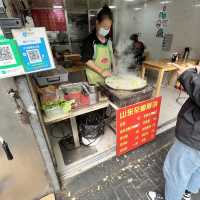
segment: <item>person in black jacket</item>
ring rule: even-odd
[[[141,66],[144,60],[144,54],[145,46],[143,42],[141,41],[139,41],[138,36],[138,34],[133,34],[129,37],[131,38],[129,39],[133,41],[132,46],[132,52],[134,55],[135,61],[135,63],[138,67],[139,64]]]
[[[178,65],[174,64],[178,69],[179,76],[179,80],[182,85],[186,91],[188,93],[189,97],[182,107],[178,115],[176,127],[176,140],[174,144],[168,153],[164,165],[163,171],[165,179],[165,197],[155,192],[148,192],[147,196],[149,200],[182,200],[180,199],[191,200],[191,193],[198,193],[200,188],[200,73],[199,75],[200,67],[198,66],[194,66],[190,65],[186,68],[182,68]]]

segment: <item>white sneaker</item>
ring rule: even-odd
[[[164,197],[161,195],[155,192],[151,191],[147,193],[148,200],[164,200]],[[182,199],[183,200],[191,200],[192,198],[191,197],[191,193],[185,193]]]
[[[151,191],[147,192],[147,194],[148,200],[164,200],[164,197],[162,195],[152,191]]]
[[[101,135],[97,138],[93,139],[89,139],[82,137],[82,143],[86,146],[91,146],[89,147],[95,146],[100,142],[103,136],[104,135]]]
[[[191,200],[191,193],[185,193],[182,199],[183,200]]]

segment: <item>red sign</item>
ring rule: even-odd
[[[34,9],[30,12],[32,12],[32,15],[34,23],[36,27],[46,27],[46,30],[49,31],[61,31],[66,32],[67,30],[66,25],[66,21],[65,14],[63,9],[54,9],[50,10],[44,9]]]
[[[116,120],[117,144],[116,148],[117,156],[118,156],[122,155],[143,145],[155,139],[160,112],[161,100],[161,96],[156,98],[145,101],[119,109],[116,113]]]

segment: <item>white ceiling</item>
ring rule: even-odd
[[[151,0],[136,0],[129,2],[125,0],[65,0],[66,1],[67,10],[72,11],[85,11],[85,13],[88,9],[97,9],[101,8],[104,4],[115,5],[120,5],[123,3],[129,4],[131,5],[135,5],[144,3],[148,1],[148,2]],[[29,5],[33,8],[48,7],[52,7],[56,5],[63,5],[63,2],[64,0],[27,0],[29,1]]]
[[[89,5],[93,7],[99,7],[99,5],[104,5],[106,3],[111,5],[116,3],[120,3],[120,4],[124,2],[128,4],[134,4],[143,3],[148,1],[150,0],[134,0],[130,2],[129,2],[125,0],[66,0],[67,5],[74,8],[79,7],[80,5],[84,6],[83,5],[87,6],[87,2],[89,2]],[[32,6],[43,7],[51,7],[53,5],[61,5],[63,4],[63,0],[28,0]]]

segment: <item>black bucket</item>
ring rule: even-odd
[[[99,136],[104,134],[105,124],[105,110],[101,110],[97,111],[83,115],[78,118],[78,123],[79,133],[82,139],[83,136],[86,139],[90,140],[97,139]]]

